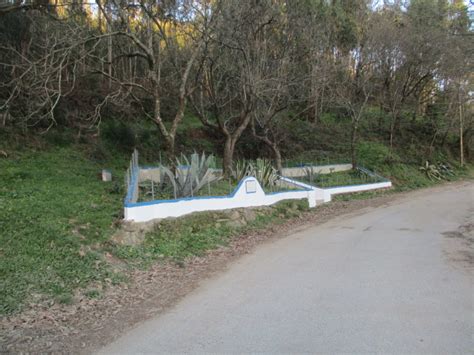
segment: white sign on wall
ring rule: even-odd
[[[252,193],[256,193],[257,189],[257,185],[255,180],[249,180],[251,181],[246,181],[245,185],[247,194]]]

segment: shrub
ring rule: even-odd
[[[374,169],[388,163],[396,162],[400,160],[398,156],[394,152],[390,153],[389,148],[381,143],[364,141],[359,143],[357,149],[358,159],[359,165],[370,169]]]

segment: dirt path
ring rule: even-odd
[[[86,353],[99,348],[119,337],[135,325],[163,313],[207,279],[216,275],[225,270],[243,255],[247,254],[260,244],[279,239],[344,215],[361,215],[381,206],[386,206],[401,203],[410,197],[440,192],[446,190],[463,188],[473,183],[459,182],[438,187],[406,193],[382,195],[369,200],[355,200],[347,202],[337,201],[320,207],[273,229],[238,237],[227,247],[212,251],[204,257],[188,260],[184,267],[179,267],[173,264],[158,264],[146,271],[133,271],[130,284],[117,286],[107,290],[101,299],[93,300],[84,298],[75,304],[68,306],[55,305],[41,309],[35,308],[12,318],[5,318],[0,321],[1,333],[0,351],[59,352],[82,352]]]

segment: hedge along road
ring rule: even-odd
[[[275,353],[316,352],[469,353],[474,349],[473,334],[473,300],[474,184],[470,182],[441,188],[415,192],[411,197],[402,199],[380,208],[366,210],[306,230],[258,248],[251,254],[239,260],[220,276],[205,282],[195,291],[166,313],[142,324],[100,351],[104,353],[177,352],[264,352]]]

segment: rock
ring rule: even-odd
[[[141,244],[144,240],[145,239],[145,235],[144,233],[136,232],[132,232],[121,230],[117,231],[112,238],[112,240],[116,243],[122,245],[137,245]]]
[[[241,216],[238,210],[232,210],[229,214],[229,219],[232,221],[240,220],[241,218]]]
[[[228,226],[232,227],[233,228],[239,228],[245,226],[247,223],[242,219],[238,220],[230,220],[232,221],[228,222]]]
[[[254,221],[257,217],[257,212],[252,209],[244,209],[242,212],[243,218],[244,218],[246,222],[250,222]]]
[[[154,229],[158,221],[154,220],[149,222],[144,223],[124,222],[121,227],[112,237],[112,241],[118,244],[123,245],[137,245],[141,244],[144,240],[147,233]]]

